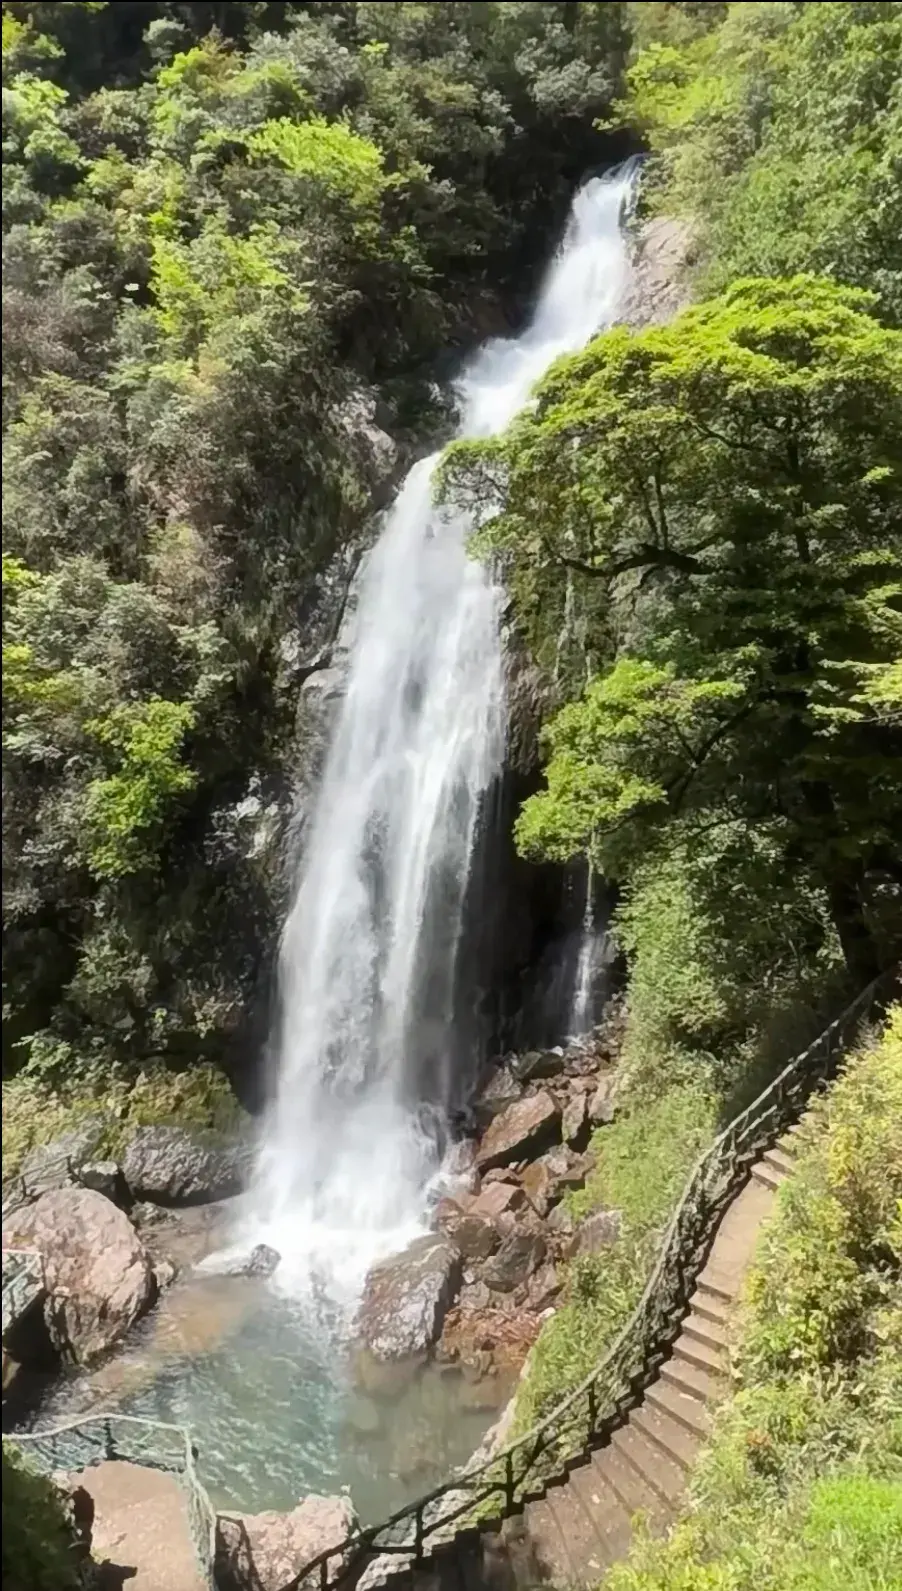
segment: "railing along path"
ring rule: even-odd
[[[677,1335],[719,1222],[757,1160],[799,1118],[812,1093],[834,1075],[841,1057],[865,1020],[879,1011],[899,975],[895,969],[876,980],[804,1051],[788,1063],[770,1085],[724,1129],[697,1161],[666,1231],[657,1258],[636,1309],[596,1368],[542,1420],[487,1461],[468,1467],[378,1525],[359,1529],[303,1565],[281,1591],[331,1591],[354,1582],[370,1567],[367,1581],[374,1583],[391,1573],[424,1566],[437,1550],[501,1524],[567,1476],[570,1467],[592,1449],[604,1445],[636,1405]],[[111,1458],[174,1471],[186,1486],[192,1535],[205,1576],[215,1591],[216,1514],[197,1472],[197,1452],[186,1428],[107,1412],[48,1430],[3,1437],[24,1447],[47,1469],[76,1469]],[[174,1454],[161,1458],[156,1433],[170,1441]]]

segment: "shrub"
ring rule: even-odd
[[[59,1496],[49,1480],[33,1468],[12,1444],[4,1442],[2,1454],[2,1577],[3,1591],[71,1591],[75,1591],[79,1583],[72,1551],[71,1533]]]

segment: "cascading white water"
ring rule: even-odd
[[[347,685],[324,771],[281,952],[282,1016],[278,1083],[261,1154],[255,1201],[263,1233],[283,1256],[282,1279],[302,1288],[315,1278],[335,1298],[352,1298],[375,1257],[401,1247],[420,1227],[439,1152],[436,1128],[450,1099],[455,977],[469,870],[482,799],[502,767],[503,694],[497,594],[488,571],[466,553],[468,523],[433,507],[431,484],[436,454],[411,469],[362,575]],[[461,436],[485,436],[502,430],[527,400],[537,380],[558,355],[579,349],[616,314],[625,282],[626,254],[620,225],[632,174],[627,168],[588,183],[577,193],[563,245],[548,274],[532,322],[518,339],[486,344],[460,383]]]

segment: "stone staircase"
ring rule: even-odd
[[[480,1572],[464,1574],[468,1585],[532,1587],[543,1583],[567,1589],[602,1586],[608,1567],[628,1556],[634,1516],[641,1513],[653,1533],[663,1533],[679,1514],[685,1498],[689,1472],[711,1426],[712,1409],[729,1385],[728,1337],[730,1320],[763,1223],[771,1209],[777,1189],[793,1169],[795,1128],[753,1166],[751,1176],[722,1219],[677,1340],[642,1400],[608,1442],[571,1469],[566,1481],[527,1505],[521,1517],[507,1521],[496,1537],[483,1539]]]

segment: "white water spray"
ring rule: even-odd
[[[257,1228],[283,1255],[282,1280],[302,1292],[315,1283],[337,1299],[353,1299],[373,1259],[403,1246],[422,1226],[427,1188],[438,1167],[437,1132],[452,1091],[455,977],[472,853],[484,795],[501,770],[504,734],[498,595],[488,571],[466,553],[467,521],[435,509],[430,486],[438,454],[413,466],[362,574],[347,688],[331,743],[281,952],[282,1018],[277,1094],[268,1119],[255,1192]],[[564,243],[548,274],[532,322],[518,339],[486,344],[460,383],[462,437],[500,432],[527,400],[535,384],[557,355],[577,350],[615,316],[625,283],[626,253],[620,225],[632,174],[626,170],[586,183],[575,199]]]

